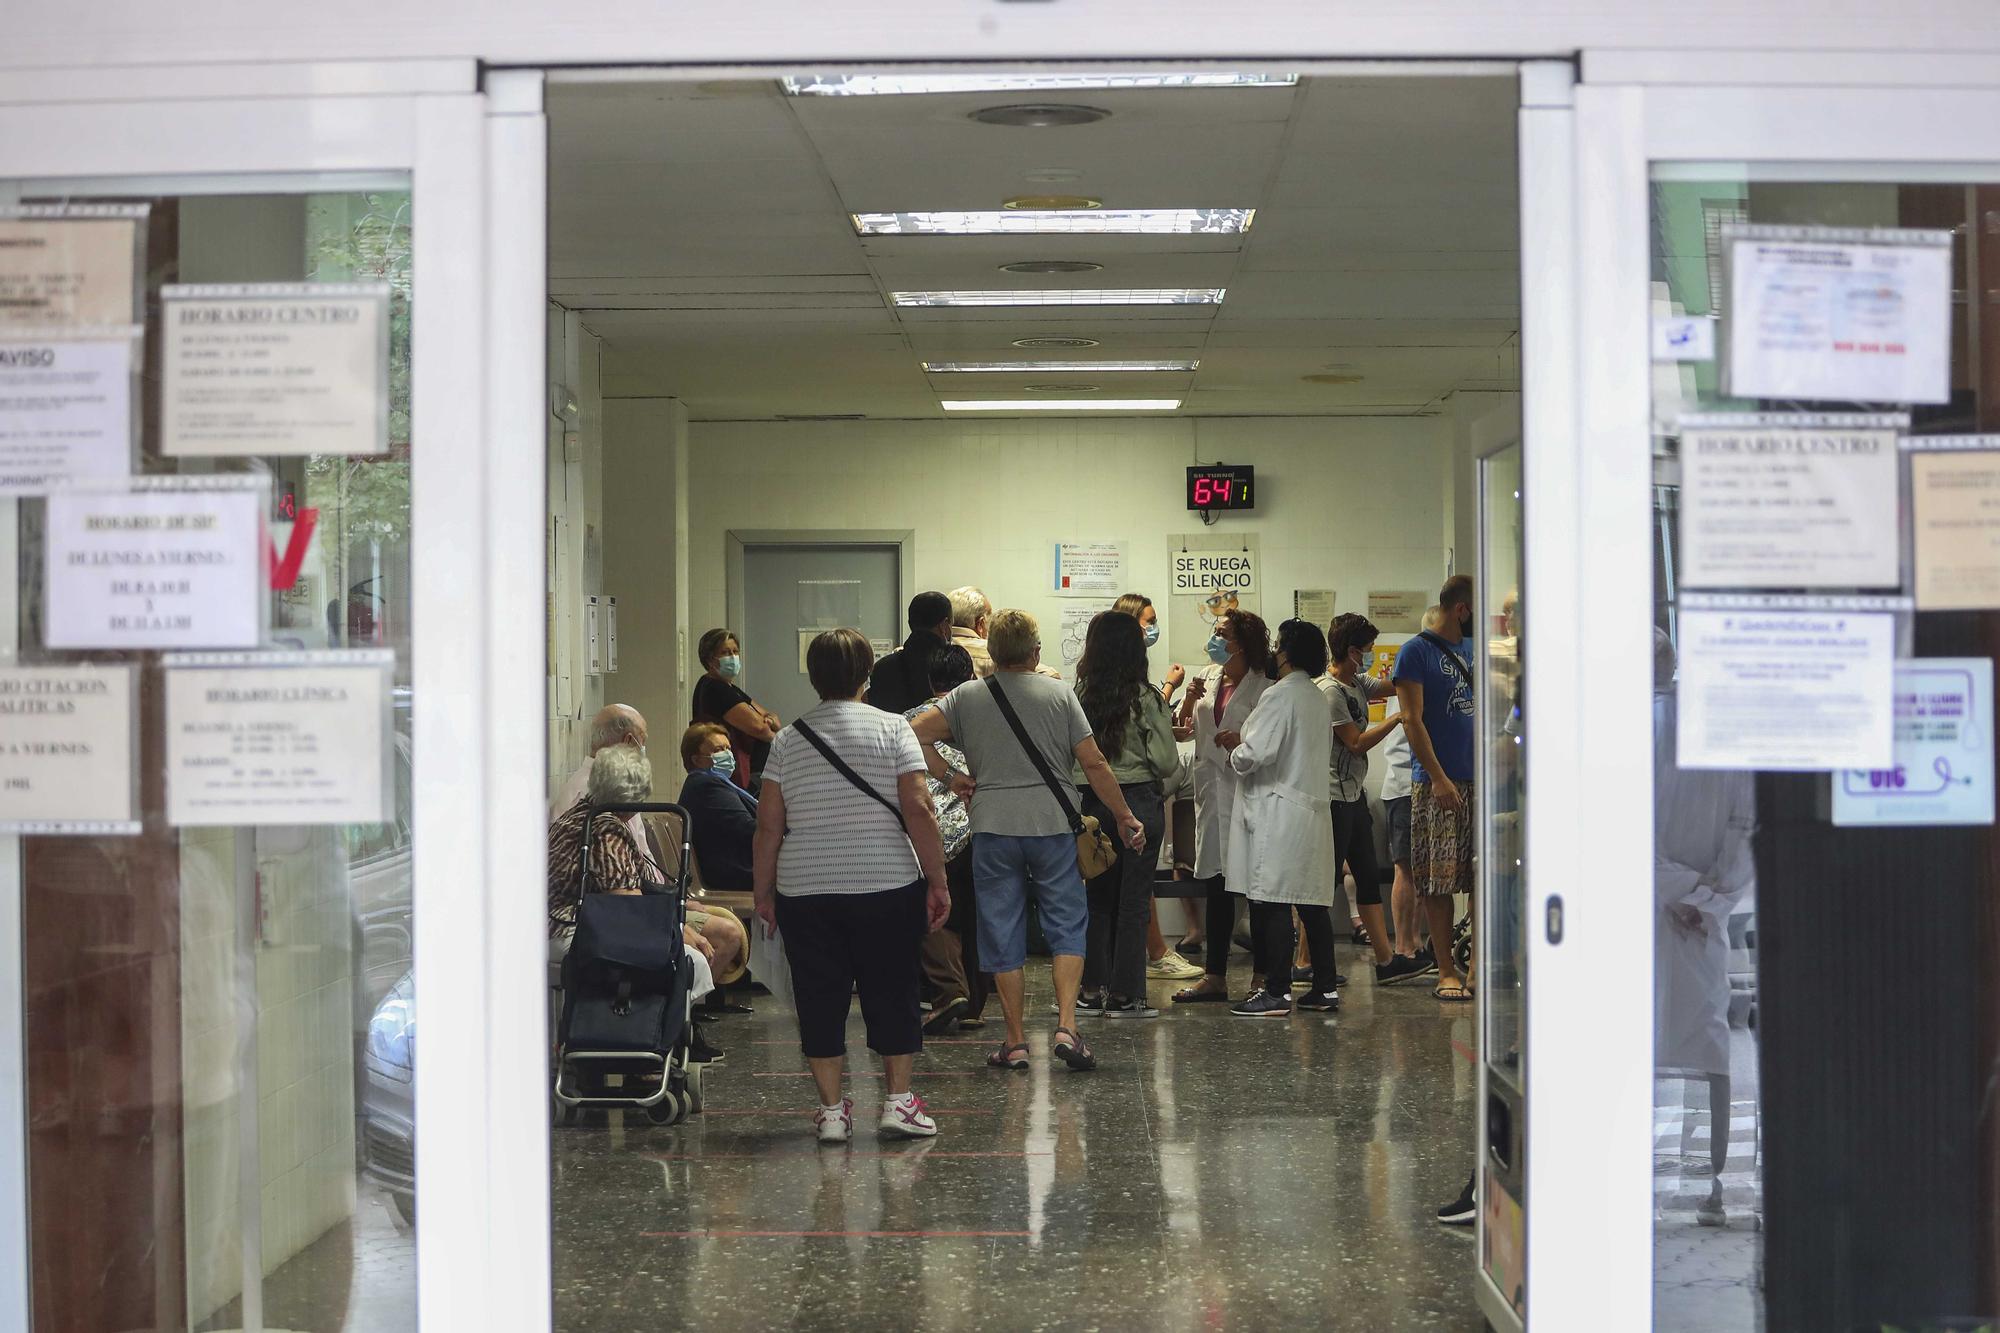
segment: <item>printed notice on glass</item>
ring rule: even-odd
[[[225,655],[177,654],[166,657],[166,715],[167,811],[169,823],[180,827],[378,823],[391,819],[388,726],[392,657],[384,651]]]
[[[1680,614],[1678,755],[1680,768],[1809,771],[1890,767],[1893,760],[1893,709],[1894,616],[1890,614],[1830,611],[1686,610]]]
[[[1819,419],[1830,424],[1772,425],[1757,417],[1736,425],[1723,418],[1692,418],[1682,422],[1680,522],[1684,586],[1695,588],[1891,588],[1901,586],[1898,508],[1900,459],[1894,426],[1842,424],[1838,416]]]
[[[1913,452],[1910,457],[1916,604],[1920,610],[2000,609],[2000,451]]]
[[[59,649],[242,648],[259,646],[265,628],[267,599],[263,519],[267,490],[261,477],[174,478],[188,485],[157,484],[135,489],[58,491],[48,496],[46,518],[46,647]]]
[[[162,452],[168,456],[373,455],[388,451],[388,356],[389,288],[384,284],[276,284],[239,286],[168,286],[162,290]]]
[[[137,833],[134,769],[134,691],[131,667],[0,666],[0,833]]]
[[[137,317],[136,275],[140,228],[147,214],[146,206],[33,206],[0,209],[0,326],[79,327],[132,325]]]
[[[134,339],[130,336],[76,341],[31,339],[19,340],[0,327],[0,496],[43,495],[52,486],[81,478],[104,479],[132,474],[134,445],[132,403]]]
[[[1952,280],[1952,242],[1948,231],[1904,229],[1862,230],[1731,224],[1720,230],[1729,261],[1727,392],[1736,397],[1895,403],[1941,403],[1948,400]]]
[[[1833,777],[1832,818],[1834,825],[1992,825],[1995,821],[1994,767],[1993,666],[1991,658],[1907,659],[1896,663],[1894,679],[1894,764],[1887,768],[1841,771]]]
[[[1336,591],[1331,589],[1298,589],[1294,591],[1294,616],[1319,626],[1324,632],[1335,615]]]
[[[1126,580],[1126,544],[1121,542],[1062,542],[1056,544],[1053,589],[1060,596],[1115,598],[1123,593]]]

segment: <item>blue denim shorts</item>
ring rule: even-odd
[[[978,922],[978,946],[981,969],[998,974],[1020,969],[1026,962],[1026,919],[1028,895],[1032,883],[1042,930],[1053,954],[1082,957],[1086,952],[1087,896],[1077,863],[1075,837],[1067,833],[1043,836],[1016,836],[975,832],[972,841],[972,866]]]

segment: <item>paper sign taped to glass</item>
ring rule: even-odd
[[[143,330],[136,327],[101,330],[33,330],[0,325],[0,496],[40,495],[75,480],[127,477],[133,473],[137,441],[133,391]]]
[[[134,763],[137,753],[134,672],[129,666],[0,666],[0,834],[139,834]]]
[[[1743,398],[1882,403],[1942,403],[1949,399],[1952,274],[1951,232],[1942,229],[1838,228],[1729,223],[1719,229],[1727,270],[1725,314],[1727,394]]]
[[[61,204],[0,207],[0,325],[48,328],[119,327],[132,325],[142,314],[140,284],[144,230],[150,204]]]
[[[2000,608],[2000,435],[1911,437],[1902,441],[1910,462],[1915,598],[1919,610],[1975,610]]]
[[[1994,768],[1993,665],[1991,658],[1902,659],[1894,665],[1894,762],[1889,767],[1837,772],[1833,779],[1832,821],[1839,826],[1902,825],[1909,826],[1990,825],[1995,822]]]

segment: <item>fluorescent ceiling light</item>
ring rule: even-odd
[[[1162,289],[1048,289],[917,291],[890,292],[891,301],[898,307],[1204,305],[1220,304],[1227,289],[1166,288]]]
[[[1164,209],[1047,209],[1025,209],[852,213],[853,226],[860,235],[1074,235],[1097,234],[1146,235],[1232,235],[1246,233],[1254,221],[1255,208],[1172,208]]]
[[[1195,372],[1199,364],[1198,360],[1039,360],[1035,361],[924,361],[921,367],[928,373],[1053,373]]]
[[[943,400],[940,407],[949,412],[1079,411],[1170,411],[1179,408],[1182,400],[1177,398],[1160,399],[1109,399],[1071,400],[1049,399],[1016,401],[1010,400]]]
[[[1222,71],[1183,71],[1176,72],[1000,74],[996,73],[847,75],[843,76],[793,76],[780,79],[785,92],[792,96],[863,96],[989,92],[1031,92],[1132,89],[1296,86],[1299,74]]]

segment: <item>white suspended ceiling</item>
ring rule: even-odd
[[[875,418],[941,418],[940,398],[1026,396],[1025,384],[1095,384],[1103,398],[1183,397],[1182,415],[1344,415],[1431,412],[1456,388],[1514,386],[1519,313],[1514,144],[1515,84],[1510,77],[1303,78],[1296,87],[786,98],[775,81],[554,84],[550,89],[550,294],[602,338],[606,397],[678,396],[698,421],[857,414]],[[1256,207],[1255,225],[1243,236],[857,237],[849,213],[991,208],[1026,193],[1092,196],[1107,208]],[[1221,306],[892,308],[891,290],[1226,287]],[[1029,358],[1198,357],[1196,373],[1065,375],[1059,364],[1034,374],[925,375],[922,360]],[[1113,113],[1094,124],[1023,129],[974,122],[972,111],[1032,99],[1084,103]],[[1086,260],[1104,268],[1073,275],[1011,275],[999,265],[1035,259]],[[1029,336],[1091,337],[1096,347],[1023,353],[1012,341]]]

